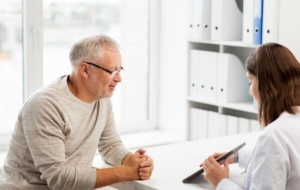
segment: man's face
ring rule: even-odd
[[[90,92],[94,95],[96,99],[113,97],[112,96],[114,91],[117,85],[122,79],[120,73],[119,73],[114,76],[107,72],[92,65],[88,65],[91,67],[91,71],[92,71],[88,81],[87,82],[87,87]],[[102,54],[101,64],[100,61],[94,62],[94,64],[95,64],[110,71],[120,70],[120,69],[122,65],[121,55],[119,51],[117,50],[104,50]]]

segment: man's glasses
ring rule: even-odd
[[[104,68],[96,64],[89,62],[85,62],[88,64],[96,67],[110,74],[111,74],[112,78],[113,77],[117,74],[121,72],[123,70],[124,70],[123,66],[122,68],[121,66],[119,70],[117,70],[111,71]]]

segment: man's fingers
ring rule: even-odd
[[[140,149],[139,149],[135,152],[138,153],[143,154],[147,151],[146,150],[142,148]]]

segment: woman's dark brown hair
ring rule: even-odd
[[[282,45],[274,43],[266,43],[257,48],[255,52],[250,55],[247,60],[245,66],[247,72],[252,75],[256,76],[258,83],[258,87],[259,97],[260,97],[258,118],[260,123],[264,126],[266,126],[278,118],[282,112],[286,111],[294,115],[294,111],[291,106],[300,106],[300,64],[290,50]]]

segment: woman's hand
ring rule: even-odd
[[[205,172],[204,175],[205,179],[215,188],[222,179],[230,177],[229,176],[229,159],[227,159],[223,162],[223,166],[222,166],[217,162],[213,156],[211,156],[207,158],[201,165],[203,168]],[[217,157],[219,157],[218,154]],[[216,155],[215,153],[214,155]]]

